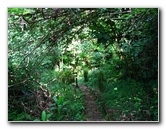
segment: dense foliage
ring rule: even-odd
[[[84,83],[92,90],[92,94],[96,95],[96,100],[106,120],[115,121],[158,121],[159,98],[158,91],[158,9],[152,8],[64,8],[9,8],[8,11],[8,121],[79,121],[86,120],[84,101],[84,95],[78,87],[80,83]]]

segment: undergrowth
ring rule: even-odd
[[[113,77],[112,78],[110,74],[106,74],[110,72],[107,71],[106,73],[105,70],[101,71],[104,73],[105,72],[105,74],[102,74],[102,81],[97,74],[100,74],[99,70],[97,70],[90,73],[89,80],[90,80],[87,84],[91,89],[100,90],[100,95],[97,97],[97,101],[104,115],[107,120],[118,121],[158,121],[158,93],[157,89],[158,85],[157,84],[157,80],[152,82],[150,81],[147,85],[143,82],[139,81],[139,82],[135,80],[128,77],[127,77],[123,79],[117,79],[121,77],[118,75],[113,75]],[[99,89],[101,89],[101,82],[99,83],[98,79],[103,82],[102,83],[102,90]]]
[[[57,77],[60,73],[49,70],[46,70],[45,72],[41,74],[40,78],[37,79],[39,80],[35,80],[33,84],[36,85],[37,88],[31,91],[31,94],[25,90],[23,91],[28,95],[22,94],[16,98],[15,96],[9,96],[9,100],[10,104],[8,105],[9,107],[8,120],[11,121],[80,121],[84,119],[84,112],[83,93],[77,88],[76,88],[70,84],[66,84],[59,81],[61,80],[57,80]],[[64,78],[66,76],[63,76],[63,80]]]

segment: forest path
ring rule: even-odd
[[[102,116],[102,114],[99,109],[97,104],[93,95],[91,94],[90,89],[88,89],[85,85],[81,84],[80,83],[79,87],[82,92],[84,92],[85,96],[85,103],[86,111],[87,121],[105,121],[105,120]]]

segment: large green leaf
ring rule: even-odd
[[[47,119],[47,115],[45,110],[42,111],[41,119],[42,121],[46,121]]]

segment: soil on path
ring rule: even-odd
[[[86,111],[87,121],[105,121],[105,119],[103,119],[102,114],[99,109],[94,97],[91,93],[89,89],[84,85],[79,85],[80,88],[83,93],[84,91],[85,97],[85,103]]]

